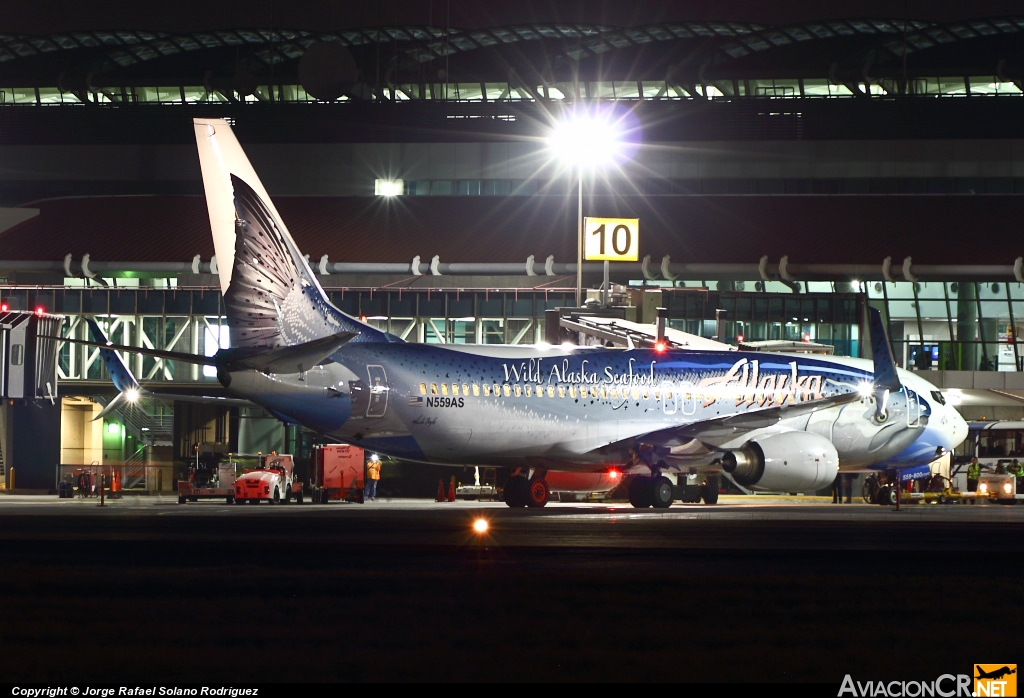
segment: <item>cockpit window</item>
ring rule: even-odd
[[[946,403],[944,398],[940,391],[932,391],[931,394],[932,398],[940,405],[945,405]]]

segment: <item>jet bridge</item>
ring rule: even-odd
[[[57,366],[59,337],[64,316],[39,312],[17,311],[0,312],[0,388],[3,398],[32,400],[43,399],[54,400],[57,394]]]
[[[666,323],[667,315],[664,308],[658,308],[658,322],[654,324],[637,323],[617,316],[611,316],[586,309],[558,309],[549,311],[547,336],[559,336],[571,338],[581,345],[629,348],[654,348],[660,340],[665,347],[723,351],[736,351],[738,347],[671,328]],[[557,320],[556,327],[550,326]]]
[[[663,308],[658,308],[658,322],[654,324],[637,323],[620,317],[594,313],[585,309],[563,309],[548,312],[558,313],[557,324],[558,334],[564,337],[569,336],[579,345],[631,348],[654,348],[660,340],[665,348],[687,348],[696,350],[778,352],[803,353],[830,355],[835,351],[833,346],[807,341],[772,340],[740,342],[737,346],[674,329],[666,326]],[[548,326],[548,336],[555,336]],[[555,320],[553,316],[548,319],[549,323]]]

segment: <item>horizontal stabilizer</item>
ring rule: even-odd
[[[119,351],[123,351],[188,363],[213,366],[227,370],[251,369],[281,373],[303,372],[328,360],[331,354],[356,336],[357,332],[342,332],[298,345],[273,348],[249,347],[234,349],[222,349],[213,356],[203,356],[189,353],[154,349],[76,339],[65,337],[45,337],[52,339]]]
[[[46,336],[44,338],[84,345],[98,347],[102,349],[111,349],[117,351],[122,351],[171,360],[194,364],[216,366],[217,361],[215,356],[203,356],[189,353],[145,348],[104,342],[100,342],[57,336]]]
[[[354,332],[342,332],[294,346],[286,346],[270,349],[251,347],[224,350],[220,353],[223,364],[231,369],[245,368],[276,373],[301,373],[327,361],[332,354],[358,334]]]

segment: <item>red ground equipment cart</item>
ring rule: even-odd
[[[333,500],[363,502],[365,453],[363,449],[353,446],[340,444],[316,445],[311,453],[310,470],[311,495],[314,503],[327,503]]]

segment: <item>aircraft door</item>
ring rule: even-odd
[[[369,398],[366,413],[366,417],[383,417],[386,411],[389,388],[384,367],[381,365],[367,365],[367,369],[369,381]]]

